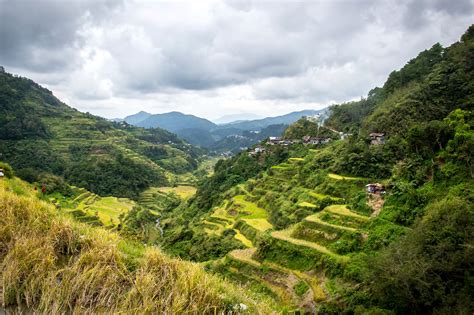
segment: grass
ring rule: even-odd
[[[313,197],[317,199],[322,200],[326,198],[330,198],[332,200],[340,200],[341,198],[334,197],[329,195],[322,194],[311,191],[309,191],[308,194]]]
[[[273,228],[273,225],[266,219],[243,219],[246,223],[258,230],[262,232]]]
[[[120,313],[124,314],[149,313],[183,314],[188,313],[229,313],[235,305],[242,303],[249,307],[247,313],[272,313],[268,301],[260,300],[219,277],[205,273],[200,265],[166,257],[158,248],[143,246],[123,239],[118,235],[104,229],[91,227],[74,221],[58,212],[49,204],[31,196],[20,196],[12,192],[6,191],[4,183],[0,181],[0,261],[2,268],[2,283],[6,305],[23,305],[33,313]]]
[[[99,217],[103,223],[115,222],[115,223],[119,222],[119,218],[120,214],[124,214],[131,210],[135,206],[135,202],[131,200],[125,198],[107,197],[102,197],[97,201],[90,205],[90,210],[98,212]]]
[[[363,216],[353,212],[348,209],[346,205],[333,205],[325,208],[324,210],[329,212],[341,215],[346,216],[357,218],[365,221],[369,220],[369,217]]]
[[[300,280],[293,288],[295,292],[298,296],[302,296],[308,291],[310,287],[305,282]]]
[[[304,219],[307,221],[317,223],[321,225],[322,225],[333,228],[347,231],[352,232],[358,231],[357,230],[357,229],[340,225],[337,225],[326,222],[321,220],[319,216],[320,216],[320,213],[316,214],[314,214],[309,216]]]
[[[238,195],[233,198],[235,203],[236,204],[242,206],[242,211],[249,214],[242,216],[242,218],[249,219],[258,219],[267,218],[268,216],[267,212],[262,208],[258,207],[255,203],[245,200],[245,196],[243,195]]]
[[[288,161],[291,162],[299,162],[304,161],[304,158],[292,157],[294,158],[289,158]]]
[[[157,189],[160,191],[166,193],[174,192],[175,193],[181,198],[183,199],[187,199],[193,196],[196,192],[196,188],[192,186],[191,186],[179,185],[181,186],[171,187],[161,187]]]
[[[235,239],[236,239],[241,242],[247,247],[249,248],[253,247],[253,245],[251,241],[241,233],[238,229],[234,229],[235,233],[236,231]]]
[[[329,177],[333,179],[340,180],[365,180],[365,178],[359,177],[354,177],[344,176],[332,173],[329,173],[328,176]]]
[[[255,252],[255,248],[250,248],[246,249],[236,250],[231,251],[228,255],[232,258],[251,265],[258,268],[261,267],[261,263],[253,259],[252,258],[252,257]]]
[[[342,260],[346,260],[346,257],[334,253],[325,247],[316,243],[291,237],[293,230],[294,229],[290,228],[285,230],[272,232],[271,235],[273,237],[281,240],[286,241],[295,245],[307,247],[314,249],[321,253],[326,254],[335,258],[341,259]]]
[[[127,213],[137,204],[133,201],[126,198],[106,197],[102,197],[85,190],[76,188],[76,190],[79,194],[71,202],[67,202],[63,204],[65,210],[72,212],[78,210],[83,211],[88,216],[97,216],[104,225],[117,225],[120,221],[119,216]]]
[[[307,202],[300,202],[298,205],[302,207],[311,208],[316,208],[317,206],[311,203]]]

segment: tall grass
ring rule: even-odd
[[[156,248],[145,248],[122,239],[117,235],[103,229],[87,226],[59,214],[48,204],[33,197],[23,196],[7,191],[0,185],[0,241],[1,283],[4,289],[4,301],[6,305],[21,305],[35,312],[52,314],[57,313],[113,313],[142,314],[215,314],[233,312],[266,314],[272,312],[269,305],[253,296],[246,295],[242,288],[234,286],[220,278],[206,273],[199,265],[169,258]]]

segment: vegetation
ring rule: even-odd
[[[8,147],[18,155],[19,174],[37,179],[31,170],[41,169],[41,179],[54,189],[60,208],[73,201],[70,214],[90,225],[101,225],[110,218],[121,223],[108,226],[127,238],[122,240],[117,234],[70,221],[38,201],[29,199],[31,187],[15,178],[4,179],[0,197],[5,215],[0,216],[0,254],[6,267],[3,275],[6,300],[10,303],[23,303],[41,311],[75,312],[79,304],[90,312],[113,311],[120,312],[148,310],[152,312],[211,312],[211,303],[224,312],[239,304],[238,291],[219,278],[205,274],[195,265],[169,259],[155,249],[146,249],[132,240],[159,245],[170,254],[203,263],[208,271],[240,284],[257,299],[264,297],[267,305],[257,310],[266,313],[268,305],[278,304],[282,312],[299,311],[328,314],[456,313],[467,314],[474,310],[473,279],[474,254],[473,203],[474,173],[472,155],[474,144],[473,82],[474,30],[472,25],[458,42],[447,48],[435,45],[390,75],[383,87],[373,89],[365,100],[334,106],[324,129],[312,123],[303,119],[287,129],[285,136],[319,135],[320,129],[331,134],[336,130],[353,133],[350,137],[319,146],[259,144],[266,150],[254,154],[244,151],[231,158],[217,162],[212,175],[202,176],[196,191],[186,185],[166,185],[170,178],[176,184],[179,177],[170,173],[173,168],[191,164],[195,150],[172,146],[166,148],[182,158],[172,167],[158,147],[148,152],[147,159],[137,153],[147,144],[138,136],[148,132],[129,126],[112,128],[128,140],[115,137],[117,144],[91,144],[39,152],[48,163],[42,168],[18,152],[33,152],[38,144],[56,148],[55,129],[40,119],[34,126],[45,125],[35,134],[15,118],[6,122],[21,127],[14,135],[18,148]],[[96,196],[90,192],[69,187],[57,174],[64,175],[67,181],[82,179],[80,174],[69,177],[69,165],[76,162],[83,168],[92,168],[97,179],[110,168],[122,175],[104,179],[105,183],[84,180],[83,186],[125,193],[114,187],[125,182],[134,185],[136,201]],[[373,145],[368,135],[372,132],[385,133],[385,140]],[[379,183],[383,190],[376,193],[366,190],[368,183]],[[252,313],[258,305],[244,298]],[[130,172],[129,168],[143,177],[140,182]],[[95,205],[102,208],[95,213],[88,213]],[[116,160],[126,165],[125,171],[116,165]],[[83,129],[73,129],[87,137]],[[46,280],[39,280],[40,269]],[[119,202],[128,209],[120,211]],[[56,163],[60,157],[68,163]],[[144,169],[156,171],[144,175]],[[11,145],[10,138],[1,145]],[[177,298],[160,299],[164,295]]]
[[[177,176],[194,171],[198,164],[197,159],[203,152],[185,143],[169,132],[159,129],[142,129],[122,123],[114,123],[92,115],[81,113],[60,102],[52,93],[30,80],[5,73],[0,73],[0,151],[2,159],[10,163],[16,170],[19,176],[31,182],[38,181],[47,173],[64,178],[68,183],[84,188],[101,195],[112,195],[137,199],[140,192],[151,186],[166,185]]]
[[[150,313],[239,312],[270,312],[269,305],[257,302],[239,289],[217,277],[205,273],[198,265],[171,259],[155,248],[146,248],[136,243],[121,239],[118,235],[99,228],[90,227],[73,221],[57,213],[52,206],[29,195],[19,196],[5,187],[11,184],[0,181],[0,259],[2,266],[2,283],[5,306],[12,308],[19,307],[24,310],[43,313],[84,312]]]
[[[372,90],[366,99],[334,107],[326,123],[327,129],[354,133],[348,139],[309,149],[301,145],[285,147],[272,146],[265,152],[250,156],[245,152],[216,165],[214,175],[200,183],[196,194],[186,205],[170,212],[162,242],[169,251],[188,259],[215,260],[209,268],[254,290],[259,290],[286,307],[328,313],[354,312],[441,313],[454,309],[461,314],[474,310],[471,281],[473,235],[471,219],[473,175],[471,147],[474,143],[472,101],[474,26],[458,42],[446,49],[437,44],[409,62],[405,67],[392,73],[383,87]],[[286,281],[297,274],[307,274],[318,287],[324,283],[329,296],[321,298],[325,302],[316,306],[305,300],[304,283]],[[287,129],[284,136],[318,135],[317,125],[301,120]],[[372,182],[383,183],[388,191],[384,196],[365,193],[365,185]],[[370,145],[369,132],[385,132],[385,144]],[[212,245],[216,235],[226,236],[213,253],[205,249]],[[264,221],[252,222],[251,216]]]

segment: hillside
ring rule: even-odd
[[[207,130],[211,130],[217,126],[215,124],[207,120],[193,115],[189,115],[178,112],[168,112],[170,113],[159,114],[155,114],[147,117],[144,119],[134,124],[136,125],[142,127],[149,128],[153,128],[157,127],[176,133],[183,129],[193,128],[198,129]],[[126,117],[124,120],[128,122]],[[130,124],[133,124],[131,121]]]
[[[279,304],[291,309],[333,314],[344,313],[398,314],[415,313],[469,313],[474,310],[472,280],[474,238],[473,201],[474,174],[472,152],[474,145],[473,81],[474,25],[457,42],[446,49],[437,45],[412,60],[403,68],[391,74],[382,88],[376,88],[362,101],[334,106],[326,124],[327,130],[351,131],[352,135],[321,145],[305,145],[301,143],[282,145],[260,143],[258,152],[243,152],[230,159],[216,163],[213,175],[199,185],[196,196],[190,199],[187,204],[163,214],[164,234],[162,244],[167,251],[188,259],[205,262],[211,270],[258,292],[263,292]],[[300,121],[287,129],[286,136],[290,138],[317,132],[315,125]]]
[[[71,184],[85,188],[97,194],[137,198],[139,193],[151,186],[164,186],[184,174],[194,171],[197,167],[197,160],[202,152],[179,139],[176,135],[161,129],[145,129],[134,127],[124,123],[114,123],[87,113],[82,113],[61,102],[49,91],[30,80],[0,72],[0,157],[10,163],[16,169],[19,176],[30,181],[42,181],[42,177],[48,173],[63,177]]]
[[[124,239],[118,235],[101,228],[87,226],[76,222],[59,212],[50,204],[38,199],[30,185],[13,177],[0,179],[0,277],[0,312],[25,313],[159,313],[179,314],[193,312],[218,313],[271,313],[271,306],[257,296],[252,296],[221,278],[207,274],[199,265],[170,258],[156,248],[143,246],[139,243]]]
[[[259,130],[263,128],[267,127],[271,125],[282,124],[288,125],[295,122],[299,119],[304,116],[313,116],[318,114],[325,115],[326,109],[320,110],[306,110],[288,113],[288,114],[272,117],[268,117],[261,119],[245,121],[233,122],[226,124],[220,125],[223,127],[231,127],[243,130]]]

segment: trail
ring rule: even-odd
[[[372,212],[371,217],[375,217],[378,216],[384,204],[385,199],[384,201],[383,197],[377,194],[370,194],[368,199],[367,201],[367,205],[373,209],[373,214]]]

